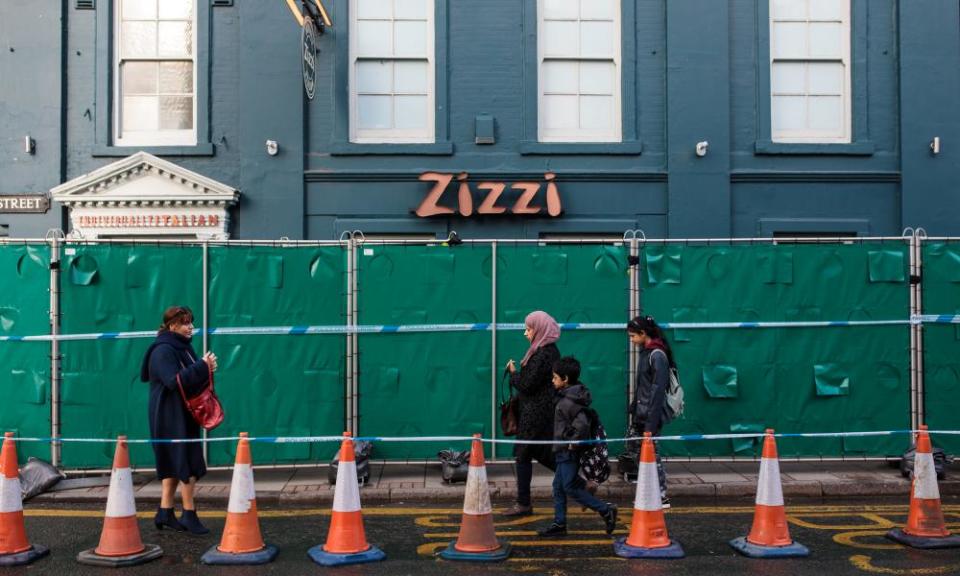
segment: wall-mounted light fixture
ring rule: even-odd
[[[708,141],[701,141],[696,144],[695,148],[695,152],[698,157],[705,157],[708,151],[709,143]]]
[[[266,150],[268,155],[272,156],[276,156],[279,151],[279,146],[277,141],[273,140],[266,140]]]
[[[940,152],[940,137],[936,135],[930,143],[929,147],[933,155],[938,155]]]

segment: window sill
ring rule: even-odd
[[[520,154],[526,155],[641,155],[643,148],[642,141],[633,141],[602,143],[581,143],[577,142],[567,143],[562,143],[527,141],[522,142],[520,146]]]
[[[215,149],[212,143],[207,142],[194,145],[166,146],[105,146],[101,145],[94,148],[92,155],[94,157],[125,157],[141,151],[157,156],[215,156]]]
[[[447,141],[432,143],[386,143],[378,144],[366,143],[336,142],[331,144],[330,154],[334,156],[390,155],[422,155],[445,156],[453,155],[454,147],[452,142]]]
[[[821,144],[809,143],[781,143],[768,140],[758,140],[755,145],[755,154],[760,155],[826,155],[849,156],[870,156],[874,154],[875,147],[872,141],[862,140],[851,143],[825,143]]]

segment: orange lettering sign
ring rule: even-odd
[[[435,183],[414,212],[418,216],[424,218],[457,214],[464,217],[470,217],[474,215],[500,215],[508,213],[520,216],[533,216],[543,214],[543,206],[536,203],[535,199],[543,186],[538,182],[514,182],[509,189],[521,191],[511,208],[496,204],[507,188],[507,183],[501,182],[484,181],[477,184],[476,189],[487,192],[478,207],[474,208],[475,201],[468,179],[468,173],[462,172],[455,175],[436,172],[425,172],[418,177],[420,181]],[[555,173],[548,172],[543,175],[546,183],[546,215],[555,218],[562,214],[563,210]],[[456,209],[441,205],[440,200],[455,177],[458,183]]]

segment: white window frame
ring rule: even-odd
[[[349,109],[350,142],[357,143],[434,143],[436,136],[436,73],[435,69],[436,57],[435,41],[436,13],[434,0],[424,0],[427,6],[427,27],[426,50],[427,72],[427,124],[425,129],[360,129],[358,115],[358,97],[356,77],[357,62],[361,60],[378,60],[369,56],[360,57],[357,53],[358,28],[357,23],[357,2],[362,0],[350,0],[349,11],[349,56],[348,60],[349,72]],[[422,61],[424,58],[386,55],[380,61],[400,62],[407,61]],[[397,21],[396,13],[391,21]]]
[[[197,144],[198,100],[198,55],[198,2],[206,0],[193,0],[192,19],[192,40],[193,47],[190,59],[193,71],[193,128],[188,130],[171,130],[141,131],[125,136],[122,131],[122,109],[123,101],[121,72],[122,22],[123,0],[113,0],[113,6],[112,62],[113,96],[112,108],[113,142],[114,146],[193,146]],[[158,57],[152,58],[131,58],[130,61],[187,61],[187,58]]]
[[[811,22],[809,17],[802,19],[780,18],[775,17],[774,0],[767,0],[769,4],[769,33],[770,43],[769,50],[770,60],[769,64],[770,82],[770,112],[771,140],[776,143],[852,143],[853,120],[852,115],[852,68],[851,63],[852,25],[851,0],[831,0],[842,4],[843,17],[840,22],[844,30],[841,40],[841,58],[817,58],[809,57],[801,59],[785,58],[776,58],[776,40],[774,26],[775,22]],[[774,90],[774,65],[779,62],[789,62],[801,64],[818,63],[839,63],[844,67],[842,100],[843,126],[843,134],[837,135],[832,132],[826,132],[808,129],[792,131],[777,131],[773,117],[775,106],[775,98],[778,94]],[[809,107],[810,95],[805,92],[806,102]],[[809,9],[809,0],[804,1]],[[818,19],[812,22],[826,22]],[[792,95],[786,92],[779,95]]]
[[[584,57],[572,58],[567,55],[548,54],[545,50],[544,19],[545,12],[545,0],[537,0],[537,30],[538,142],[578,143],[583,142],[618,143],[623,141],[622,112],[622,11],[621,0],[614,0],[615,13],[613,26],[615,36],[613,40],[614,50],[612,59],[614,67],[613,106],[611,122],[612,129],[607,132],[584,130],[580,128],[568,129],[549,129],[544,126],[545,95],[544,70],[544,63],[551,60],[573,62],[610,62],[611,58]],[[585,21],[578,18],[577,22]],[[587,2],[592,0],[581,0]]]

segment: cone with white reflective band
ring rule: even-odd
[[[730,545],[739,552],[749,557],[760,558],[801,557],[809,555],[809,549],[791,539],[787,522],[780,475],[778,457],[773,429],[766,429],[761,461],[753,524],[750,533],[745,537],[740,537],[730,541]]]
[[[617,539],[614,543],[614,551],[619,556],[627,558],[682,558],[685,554],[680,543],[669,538],[666,527],[660,491],[655,449],[650,432],[645,432],[639,459],[637,486],[630,532],[628,537]]]
[[[929,549],[934,548],[949,548],[960,547],[960,536],[952,535],[946,528],[942,510],[931,443],[926,425],[921,425],[916,440],[914,474],[911,490],[910,508],[907,524],[903,529],[897,528],[888,532],[887,537],[898,542],[912,547]]]
[[[81,563],[99,566],[117,567],[138,565],[160,557],[163,550],[158,546],[142,542],[138,524],[126,436],[118,436],[107,501],[105,517],[99,545],[94,549],[87,550],[78,554],[77,560]]]
[[[339,454],[339,461],[331,521],[326,543],[309,549],[308,554],[313,561],[324,566],[334,566],[379,561],[385,558],[384,552],[368,543],[366,539],[361,508],[353,439],[350,432],[344,432],[344,437]]]
[[[50,553],[46,547],[30,544],[26,536],[21,495],[21,488],[18,476],[18,468],[16,448],[12,432],[6,432],[0,454],[0,567],[26,565]]]
[[[499,541],[496,537],[482,444],[480,434],[473,435],[461,526],[457,540],[440,553],[441,557],[448,560],[458,560],[488,562],[505,560],[510,554],[510,545]]]
[[[225,526],[220,544],[212,547],[200,558],[202,563],[216,565],[253,565],[269,563],[276,558],[278,552],[277,547],[265,544],[261,534],[257,511],[256,496],[251,452],[248,433],[240,433],[236,455]]]

